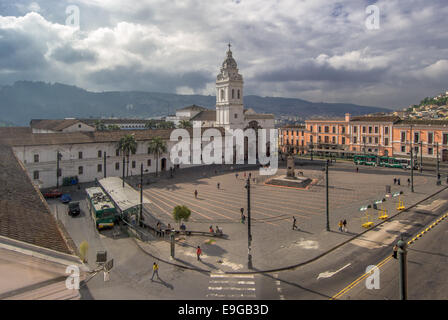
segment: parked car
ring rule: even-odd
[[[70,195],[68,194],[63,194],[60,199],[62,203],[69,203],[72,199]]]
[[[60,197],[63,193],[56,189],[52,189],[54,190],[50,190],[43,193],[44,198],[56,198]]]
[[[79,215],[80,213],[80,207],[79,202],[69,202],[68,207],[68,214],[73,217]]]

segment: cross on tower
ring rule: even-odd
[[[229,46],[229,52],[231,48],[231,45],[229,41],[228,48]]]

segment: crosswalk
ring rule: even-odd
[[[207,298],[216,299],[256,299],[256,284],[254,275],[238,274],[233,274],[211,273],[208,288]]]

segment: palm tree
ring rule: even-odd
[[[157,124],[157,121],[153,119],[148,120],[145,124],[145,128],[148,129],[152,129],[156,128]]]
[[[192,128],[192,123],[188,120],[180,120],[179,125],[178,123],[178,128],[186,129],[188,128]]]
[[[95,123],[95,127],[97,131],[102,131],[106,130],[106,126],[102,120],[96,120]]]
[[[122,151],[123,157],[123,159],[126,155],[127,161],[127,172],[126,176],[128,176],[129,172],[129,163],[130,153],[135,154],[137,147],[137,142],[136,142],[134,134],[127,134],[120,139],[118,143],[118,149]]]
[[[158,174],[158,163],[160,155],[161,154],[165,153],[167,150],[167,146],[165,141],[160,137],[153,137],[149,143],[148,152],[149,154],[153,154],[156,158],[156,177]]]

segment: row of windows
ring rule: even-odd
[[[220,92],[220,101],[224,101],[226,100],[225,97],[225,93],[224,89],[221,89]],[[235,89],[232,89],[231,91],[231,95],[232,99],[235,99]],[[237,99],[240,99],[240,91],[238,88],[237,93]]]
[[[33,174],[34,181],[39,179],[39,171],[34,171]],[[83,166],[79,166],[78,169],[78,175],[82,175],[84,172],[84,168]],[[103,166],[102,164],[98,164],[97,167],[97,172],[102,172],[103,170]],[[115,165],[115,170],[119,170],[120,168],[120,162],[116,162]],[[135,169],[136,167],[136,162],[135,160],[131,162],[131,168]],[[147,166],[150,167],[151,165],[151,159],[148,159],[147,162]],[[62,174],[61,168],[58,175],[59,176],[63,175]]]

